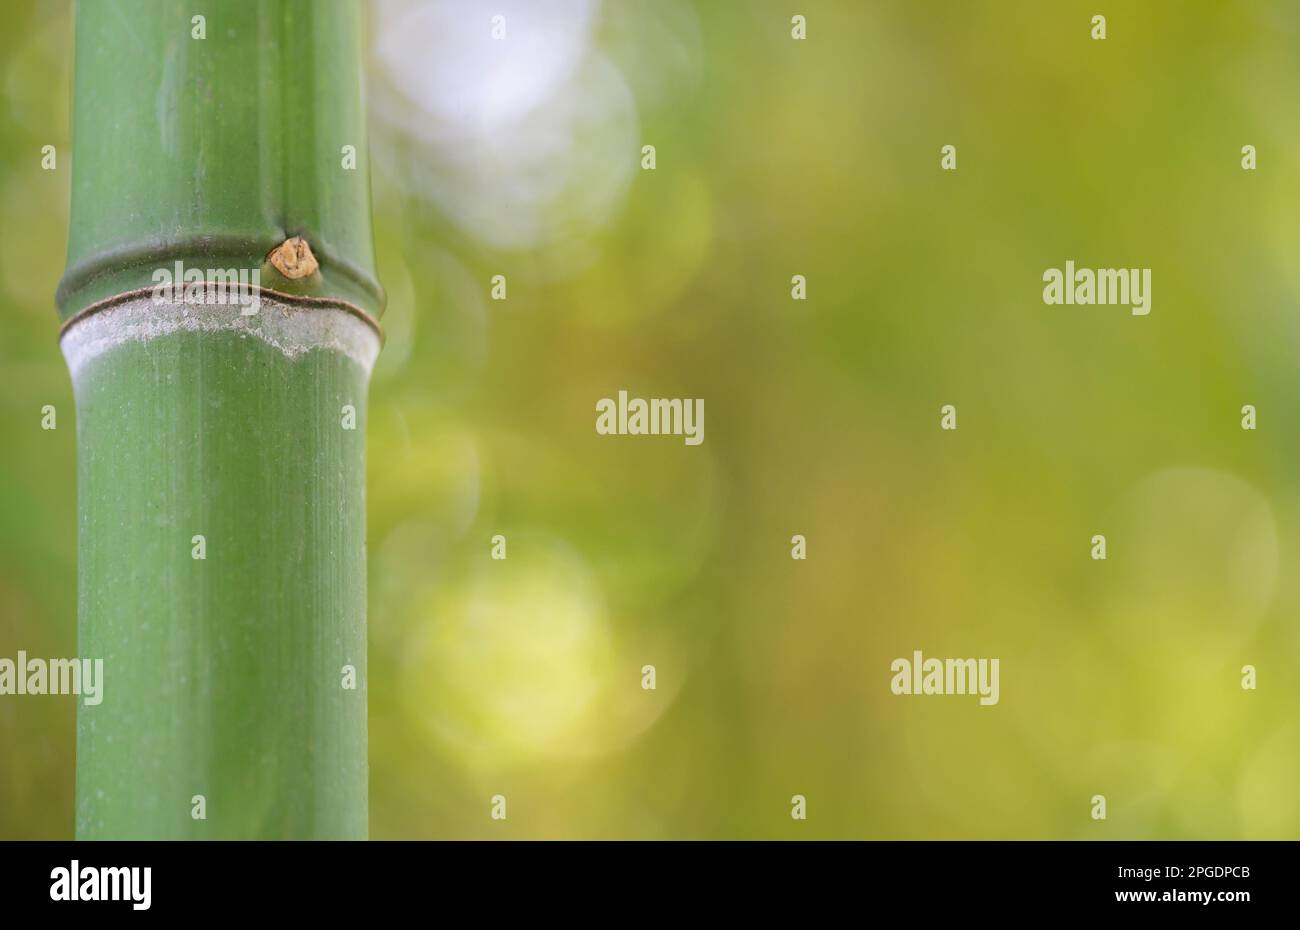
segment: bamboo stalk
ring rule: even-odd
[[[376,322],[384,297],[374,274],[362,92],[359,9],[351,0],[206,0],[202,5],[155,0],[80,3],[77,8],[73,204],[67,269],[57,295],[78,410],[79,652],[105,661],[102,704],[79,707],[76,824],[78,838],[365,838],[367,831],[364,448],[367,382],[380,341]],[[200,271],[204,281],[176,291],[162,285]],[[246,291],[224,287],[232,272],[245,275]]]

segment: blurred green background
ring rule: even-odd
[[[371,829],[373,838],[1297,838],[1300,756],[1300,580],[1289,572],[1300,550],[1300,365],[1295,361],[1300,280],[1300,6],[1289,2],[722,2],[378,0],[369,5],[373,190],[388,339],[372,382],[369,446]],[[75,413],[51,298],[64,261],[69,181],[70,3],[10,0],[0,39],[0,656],[75,656]],[[73,828],[74,698],[0,696],[0,838],[69,838]],[[1001,658],[1001,703],[891,695],[889,662],[913,652]],[[598,437],[593,404],[623,389],[642,397],[704,397],[706,442]],[[1153,310],[1043,305],[1041,273],[1072,258],[1081,267],[1150,267]],[[939,431],[941,405],[957,405],[959,430]],[[1107,535],[1109,560],[1089,559],[1092,534]],[[807,275],[808,300],[790,300],[790,275]],[[1259,430],[1240,429],[1241,405],[1257,405]],[[493,794],[508,796],[509,820],[489,818]],[[490,300],[492,275],[508,277],[508,301]],[[939,170],[944,144],[958,147],[958,171]],[[789,558],[794,533],[808,537],[808,561]],[[791,41],[792,14],[807,16],[808,40]],[[790,819],[791,795],[807,796],[808,820]],[[1258,691],[1240,688],[1242,665],[1258,667]],[[41,146],[57,146],[58,170],[41,170]],[[508,537],[508,560],[488,558],[496,533]],[[1244,144],[1258,147],[1259,170],[1241,170]],[[1095,13],[1108,16],[1106,41],[1089,39]],[[1092,795],[1107,796],[1108,820],[1091,820]],[[657,146],[657,170],[640,170],[643,144]],[[40,429],[44,404],[58,408],[58,430]],[[642,665],[656,665],[658,690],[641,689]],[[506,40],[489,35],[496,14],[506,16]]]

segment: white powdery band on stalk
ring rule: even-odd
[[[61,348],[73,377],[88,362],[127,342],[147,342],[178,332],[238,332],[258,339],[294,360],[313,349],[342,353],[369,374],[380,349],[379,333],[355,314],[314,299],[310,307],[260,291],[258,313],[244,314],[238,304],[221,304],[198,301],[157,300],[150,294],[140,294],[75,321],[62,335]]]

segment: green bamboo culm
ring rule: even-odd
[[[363,97],[361,12],[354,0],[94,0],[77,4],[71,224],[67,268],[56,295],[77,405],[79,541],[79,654],[104,661],[100,702],[78,706],[76,829],[78,838],[366,838],[367,774],[364,451],[368,378],[378,347],[383,295],[374,270]]]

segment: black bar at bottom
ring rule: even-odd
[[[514,906],[534,917],[588,911],[623,920],[599,909],[613,905],[628,919],[656,914],[677,916],[720,908],[732,913],[781,907],[919,909],[927,916],[1029,914],[1099,910],[1180,917],[1196,912],[1228,918],[1255,908],[1292,910],[1297,844],[1290,842],[698,842],[612,843],[602,842],[142,843],[0,842],[0,904],[6,916],[35,911],[51,916],[138,915],[233,917],[281,912],[331,921],[434,904],[440,918],[498,915]]]

